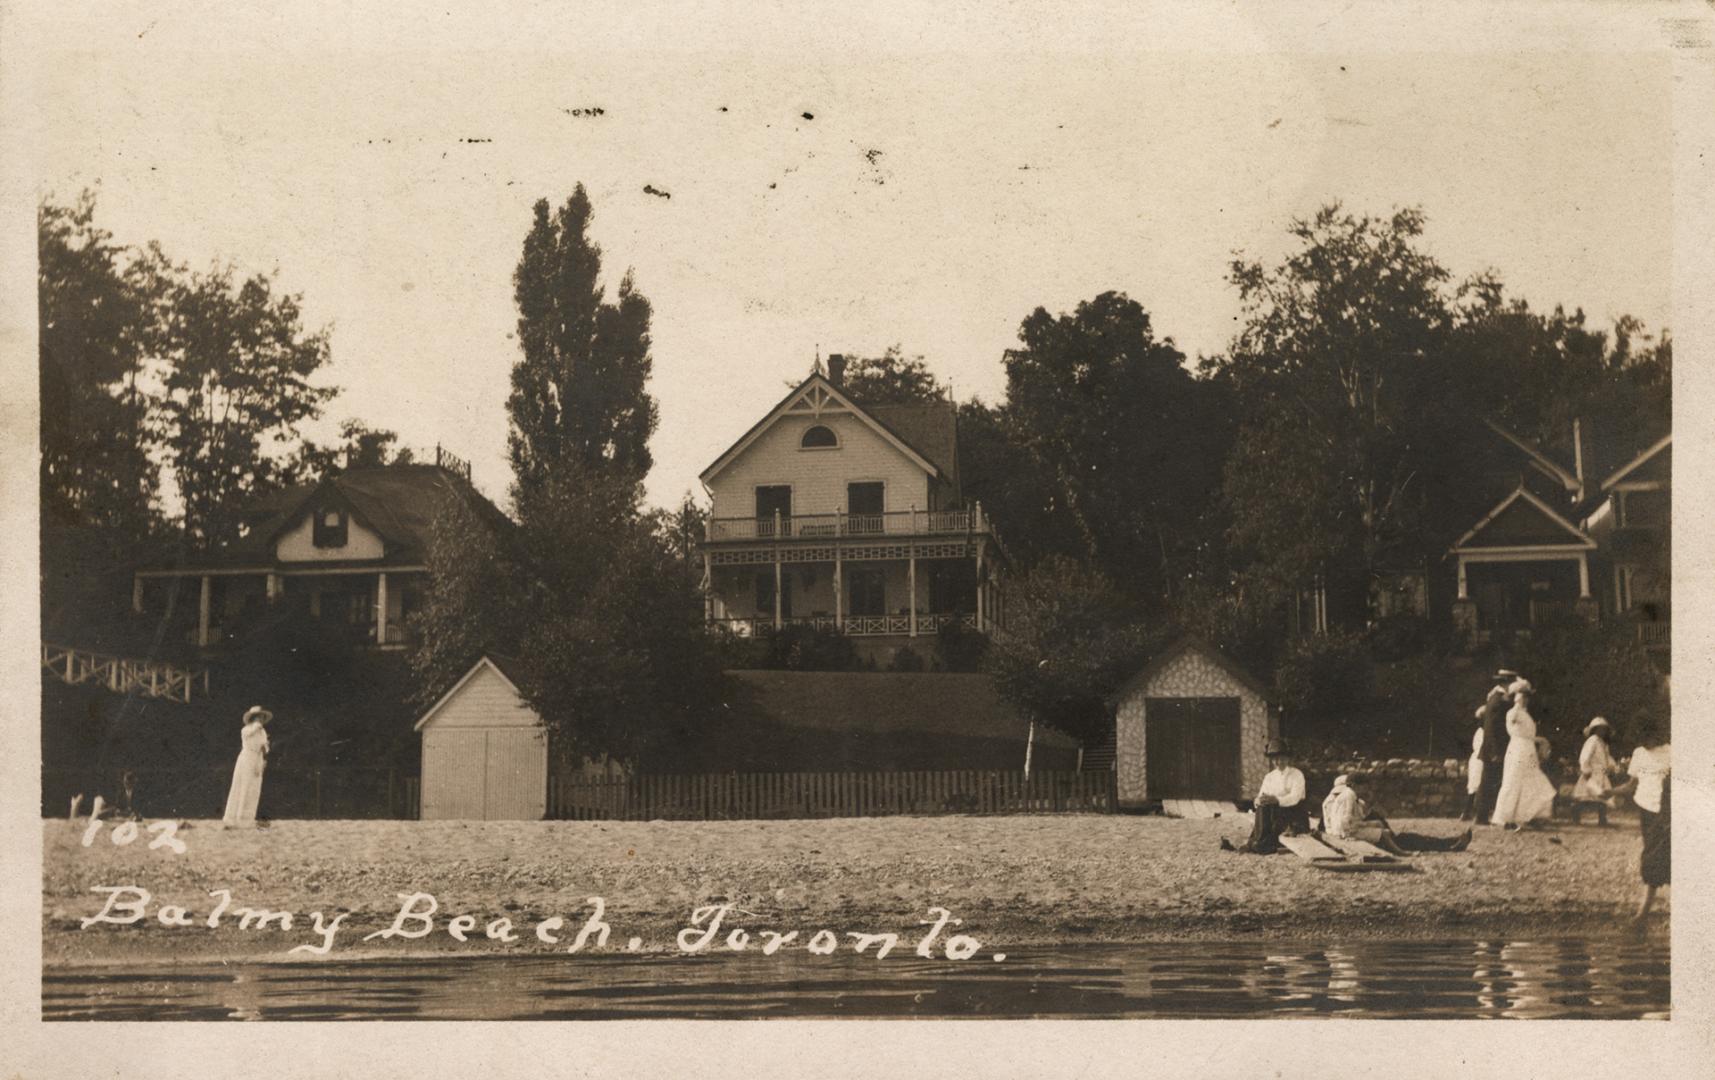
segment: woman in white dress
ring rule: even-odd
[[[1573,789],[1572,820],[1577,824],[1583,810],[1592,807],[1597,811],[1599,825],[1607,826],[1607,810],[1613,806],[1611,774],[1615,770],[1609,743],[1610,726],[1604,717],[1597,716],[1584,729],[1586,740],[1581,751],[1579,761],[1580,776]]]
[[[253,706],[244,714],[241,735],[242,748],[236,762],[222,825],[228,828],[254,825],[258,806],[269,744],[265,726],[272,718],[272,714],[260,706]]]
[[[1474,820],[1478,812],[1479,796],[1483,782],[1484,762],[1482,756],[1484,733],[1480,723],[1484,709],[1479,708],[1476,713],[1479,724],[1474,733],[1472,744],[1472,751],[1467,764],[1467,798],[1464,810],[1461,814],[1459,820]]]
[[[1516,830],[1538,819],[1551,816],[1556,789],[1542,770],[1536,743],[1536,724],[1528,709],[1533,687],[1522,677],[1507,688],[1514,702],[1505,719],[1509,739],[1503,764],[1501,785],[1492,819],[1494,824]]]

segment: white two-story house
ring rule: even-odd
[[[1004,618],[998,573],[1001,551],[979,504],[965,504],[959,485],[956,407],[950,402],[865,406],[842,389],[843,357],[833,356],[825,373],[820,365],[700,475],[713,503],[703,545],[708,620],[743,637],[801,624],[837,631],[858,639],[860,654],[880,658],[955,621],[968,629],[988,632]]]

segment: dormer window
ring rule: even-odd
[[[802,436],[800,445],[802,449],[829,449],[838,447],[838,440],[833,430],[825,425],[818,424],[807,429]]]
[[[315,512],[312,541],[316,548],[341,548],[346,546],[348,537],[348,518],[345,512],[335,509],[325,509]]]

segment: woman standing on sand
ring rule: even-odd
[[[1652,907],[1659,887],[1670,884],[1671,782],[1671,749],[1668,723],[1650,714],[1640,714],[1632,725],[1639,744],[1632,755],[1627,769],[1630,779],[1615,792],[1630,794],[1639,811],[1643,845],[1640,861],[1640,875],[1647,889],[1633,921],[1641,924]]]
[[[258,806],[269,743],[265,727],[272,718],[272,713],[258,705],[247,710],[243,716],[241,736],[241,751],[237,759],[223,819],[223,826],[227,828],[254,825]]]
[[[1556,790],[1542,770],[1536,739],[1536,724],[1528,709],[1533,687],[1521,677],[1507,688],[1515,703],[1505,716],[1509,739],[1503,764],[1501,785],[1492,819],[1494,824],[1516,830],[1531,822],[1551,816]]]
[[[1587,807],[1595,807],[1600,824],[1607,825],[1607,810],[1613,806],[1611,776],[1614,766],[1608,742],[1609,724],[1605,718],[1597,716],[1584,729],[1586,739],[1579,756],[1579,777],[1572,791],[1572,814],[1574,823],[1578,822],[1582,810]]]

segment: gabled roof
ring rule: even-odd
[[[1560,484],[1569,492],[1576,492],[1580,486],[1580,482],[1575,474],[1527,440],[1509,431],[1494,421],[1485,419],[1484,424],[1492,431],[1513,446],[1527,455],[1533,465]]]
[[[506,683],[508,687],[522,699],[523,695],[518,686],[517,680],[508,675],[502,664],[509,664],[516,668],[516,662],[491,654],[484,654],[476,662],[455,684],[432,705],[415,724],[413,730],[421,731],[457,693],[480,672],[486,669],[491,670]]]
[[[270,566],[276,562],[274,546],[280,535],[298,524],[313,509],[329,503],[347,508],[362,525],[381,536],[386,546],[385,564],[419,563],[426,557],[435,519],[454,501],[461,501],[496,531],[512,526],[510,519],[459,475],[435,465],[408,463],[349,470],[314,484],[301,484],[262,496],[248,504],[240,514],[248,529],[244,537],[184,563],[196,566]]]
[[[1594,540],[1566,518],[1553,509],[1548,503],[1525,488],[1521,485],[1505,498],[1453,544],[1452,551],[1466,549],[1469,542],[1498,519],[1516,503],[1523,501],[1538,512],[1567,535],[1567,540],[1559,545],[1529,545],[1534,546],[1573,546],[1593,549],[1597,546]]]
[[[958,485],[957,436],[957,407],[950,401],[864,406],[874,418],[933,463],[956,489]]]
[[[1138,672],[1125,681],[1109,698],[1110,705],[1116,704],[1140,686],[1144,686],[1172,662],[1187,652],[1195,650],[1206,655],[1238,682],[1270,705],[1275,704],[1274,696],[1269,689],[1224,652],[1199,636],[1186,633],[1157,654]]]
[[[857,418],[933,477],[942,477],[945,471],[929,457],[878,416],[874,410],[863,408],[817,370],[792,390],[766,415],[752,427],[700,474],[700,480],[707,484],[779,420],[794,411],[794,406],[813,397],[819,401],[829,401]]]
[[[1612,474],[1602,482],[1601,488],[1604,492],[1608,490],[1671,446],[1672,438],[1671,432],[1659,440]]]

